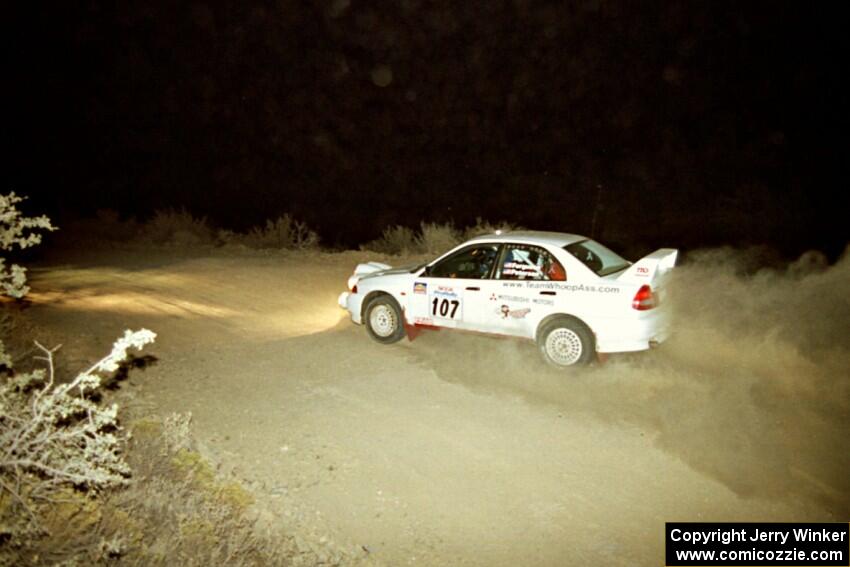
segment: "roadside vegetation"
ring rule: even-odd
[[[385,254],[396,255],[426,254],[431,255],[439,254],[473,237],[493,233],[500,231],[522,230],[522,227],[503,222],[493,224],[478,217],[474,225],[459,229],[450,223],[442,224],[421,222],[417,231],[401,225],[392,226],[385,229],[380,237],[361,246],[361,250],[371,251]]]
[[[343,559],[326,550],[318,552],[294,536],[260,528],[253,496],[238,482],[219,475],[212,464],[196,449],[190,431],[191,415],[152,416],[136,415],[131,396],[113,386],[130,372],[137,372],[156,357],[133,354],[155,341],[155,333],[146,329],[125,332],[100,361],[73,376],[62,371],[60,347],[22,340],[22,335],[32,333],[20,309],[29,291],[25,268],[0,256],[0,466],[0,565],[202,565],[338,565]],[[159,244],[205,242],[214,236],[206,222],[183,211],[159,213],[146,225],[123,225],[117,215],[101,211],[96,225],[101,236],[125,236],[129,230]],[[42,232],[56,230],[46,216],[25,217],[16,206],[24,200],[13,193],[0,196],[0,251],[4,256],[40,243]],[[243,236],[257,246],[273,244],[285,247],[315,246],[314,233],[287,216]]]
[[[258,250],[320,250],[323,245],[317,232],[302,221],[287,213],[241,232],[215,227],[204,217],[195,216],[185,209],[157,210],[147,221],[141,222],[133,218],[122,218],[116,211],[100,210],[92,217],[72,221],[67,229],[69,236],[67,246],[81,244],[123,247],[132,246],[180,248],[242,248]],[[378,238],[360,245],[360,250],[389,255],[439,254],[472,237],[499,231],[519,230],[523,228],[504,221],[495,224],[477,217],[475,224],[459,228],[450,223],[421,222],[417,227],[394,225],[386,227]]]
[[[124,444],[122,454],[128,473],[117,488],[97,490],[67,483],[55,486],[48,497],[36,500],[27,493],[24,497],[29,510],[21,514],[23,504],[13,501],[5,491],[0,502],[3,541],[0,545],[0,565],[280,565],[315,565],[323,563],[314,551],[294,538],[282,533],[270,533],[258,527],[252,495],[239,482],[219,476],[212,464],[195,449],[189,427],[190,415],[173,415],[166,417],[128,417],[129,425],[122,429]],[[339,558],[325,558],[325,565],[339,564]]]
[[[303,222],[288,214],[283,215],[242,232],[216,228],[204,217],[198,217],[184,209],[167,209],[155,211],[152,217],[142,223],[134,218],[122,218],[117,212],[106,209],[97,211],[94,217],[78,219],[71,222],[68,231],[71,237],[66,245],[93,244],[100,246],[111,245],[120,247],[138,245],[147,247],[154,246],[179,248],[196,247],[222,247],[231,246],[255,249],[284,249],[295,250],[316,249],[319,244],[319,236]]]

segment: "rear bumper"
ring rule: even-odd
[[[602,353],[629,352],[646,350],[659,345],[668,339],[670,334],[670,328],[667,314],[659,309],[656,313],[648,312],[641,313],[640,317],[634,318],[610,320],[605,324],[597,328],[597,351]]]

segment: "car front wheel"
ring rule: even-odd
[[[403,315],[398,304],[391,296],[381,295],[370,301],[365,311],[365,322],[367,331],[371,338],[383,344],[395,343],[405,336],[403,321]]]
[[[595,355],[595,342],[594,335],[585,324],[574,318],[565,316],[556,318],[544,324],[538,334],[538,345],[546,362],[556,367],[563,368],[571,366],[585,365],[591,362]]]

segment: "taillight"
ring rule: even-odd
[[[652,309],[657,306],[657,302],[656,297],[653,293],[651,287],[648,285],[643,285],[637,292],[634,297],[632,303],[632,308],[640,311]]]

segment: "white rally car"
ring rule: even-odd
[[[359,264],[348,281],[349,291],[341,294],[338,301],[356,324],[365,324],[369,335],[380,343],[393,343],[408,335],[411,339],[418,327],[453,328],[536,340],[546,361],[560,367],[589,363],[600,353],[641,351],[663,341],[668,335],[665,282],[676,261],[678,250],[660,249],[633,264],[592,239],[573,234],[529,231],[480,236],[461,244],[428,264],[398,268],[375,262]]]

